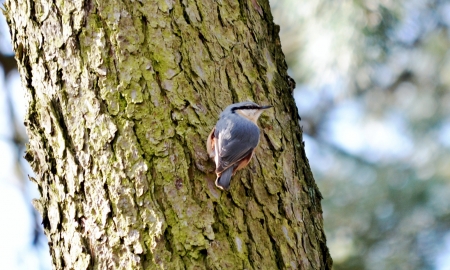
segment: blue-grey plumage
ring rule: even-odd
[[[264,110],[273,106],[261,106],[252,102],[242,102],[228,106],[220,115],[219,119],[208,138],[207,145],[208,152],[211,158],[214,158],[216,165],[216,171],[217,177],[216,182],[216,186],[222,189],[228,190],[230,184],[231,176],[238,170],[246,166],[252,158],[254,151],[259,142],[260,131],[257,125],[257,121],[259,117]]]

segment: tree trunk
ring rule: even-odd
[[[8,0],[5,6],[23,85],[27,90],[28,109],[25,121],[30,139],[26,156],[36,174],[36,182],[42,197],[33,203],[42,215],[54,267],[62,269],[331,269],[331,260],[326,246],[320,201],[321,197],[313,178],[305,153],[295,105],[288,83],[287,69],[278,36],[278,26],[274,24],[267,0],[216,1],[172,0],[159,1],[113,0],[82,1]],[[266,112],[260,119],[261,141],[249,166],[233,176],[230,192],[223,192],[215,187],[215,165],[207,156],[205,142],[222,109],[233,102],[253,100],[262,105],[272,104],[275,108]]]

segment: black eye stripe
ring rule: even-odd
[[[246,105],[248,106],[244,106],[234,107],[230,110],[233,112],[235,112],[237,110],[254,110],[256,109],[257,110],[261,108],[259,106],[251,105]]]

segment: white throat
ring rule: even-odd
[[[242,116],[248,119],[254,123],[257,124],[257,121],[260,115],[262,114],[263,110],[251,109],[247,109],[245,110],[236,110],[236,114],[237,113]]]

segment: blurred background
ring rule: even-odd
[[[281,39],[291,75],[297,83],[294,94],[302,121],[307,153],[315,178],[324,198],[323,205],[326,234],[335,270],[348,269],[425,269],[450,270],[450,0],[365,0],[343,1],[317,0],[270,0],[275,22],[281,26]],[[0,14],[0,75],[0,116],[0,217],[0,264],[2,269],[51,269],[46,238],[42,232],[39,215],[34,211],[30,201],[38,195],[36,186],[29,181],[27,175],[33,175],[28,165],[23,159],[26,137],[23,121],[25,109],[24,96],[10,44],[9,32],[4,17]]]
[[[315,0],[271,0],[275,22],[281,26],[281,41],[288,64],[290,76],[298,82],[294,94],[302,121],[308,159],[323,197],[324,220],[328,244],[334,263],[334,269],[450,269],[450,0],[365,0],[343,1]]]
[[[25,92],[22,88],[20,79],[12,50],[9,30],[4,15],[0,11],[0,269],[9,270],[51,270],[50,258],[46,236],[43,233],[40,214],[34,208],[31,203],[32,199],[39,196],[37,186],[28,179],[28,175],[33,176],[33,172],[27,162],[23,159],[27,137],[23,121],[25,113]],[[2,7],[3,1],[0,1]]]

